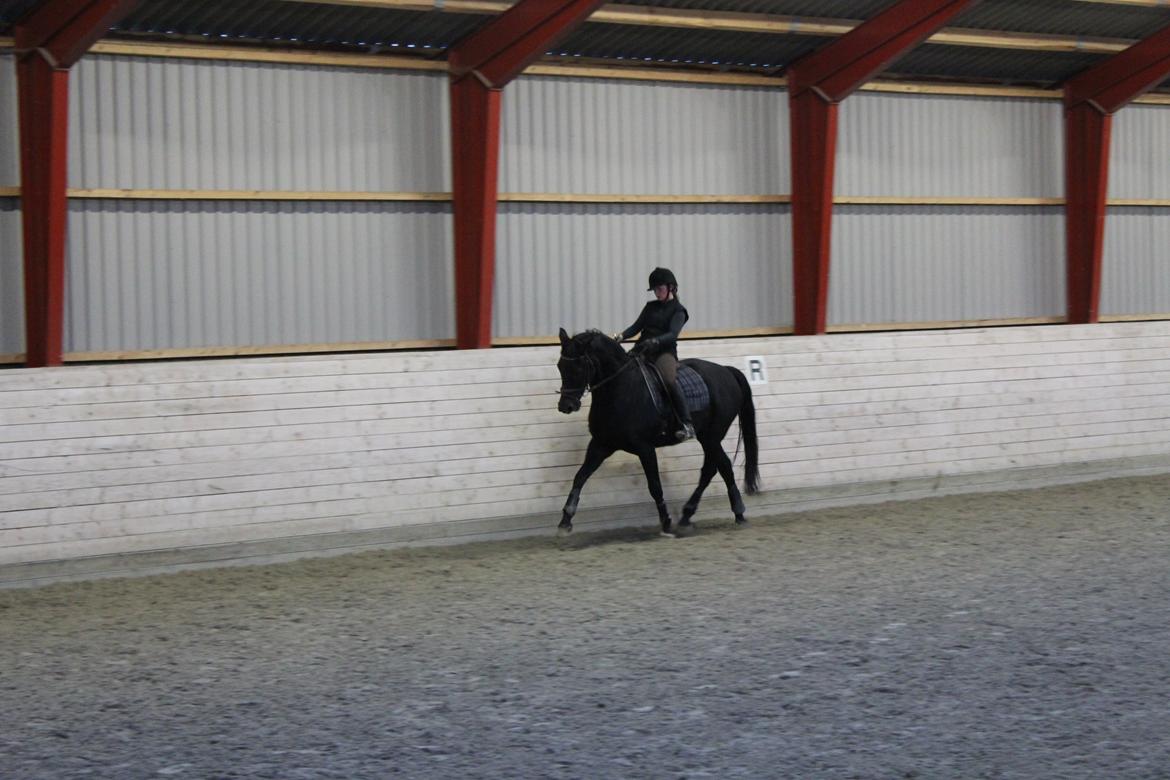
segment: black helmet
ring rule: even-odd
[[[657,286],[664,285],[677,290],[678,283],[674,275],[669,269],[658,267],[651,272],[648,279],[649,284],[648,291],[652,291]]]

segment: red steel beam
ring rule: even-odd
[[[1112,116],[1086,103],[1064,109],[1065,163],[1066,303],[1066,318],[1069,323],[1093,323],[1098,321],[1106,206],[1109,150]]]
[[[58,68],[70,68],[100,38],[138,4],[139,0],[48,0],[31,11],[14,26],[17,49],[38,49],[42,57]]]
[[[26,342],[26,367],[58,366],[62,363],[64,307],[65,243],[67,212],[66,186],[68,71],[55,69],[39,56],[19,57],[17,64],[21,174],[21,204],[23,235]]]
[[[576,27],[607,0],[523,0],[450,49],[447,55],[451,77],[450,96],[451,108],[455,274],[456,344],[459,349],[490,348],[494,276],[501,90],[559,39]]]
[[[499,127],[501,91],[488,89],[474,79],[462,79],[451,83],[451,112],[453,188],[456,327],[456,346],[461,349],[487,348],[491,346],[491,334],[497,206]]]
[[[794,299],[794,331],[802,336],[825,333],[829,277],[831,225],[837,127],[837,105],[883,68],[928,37],[979,0],[902,0],[828,45],[791,64],[787,71],[789,96],[792,199]]]
[[[1170,26],[1068,80],[1064,86],[1065,176],[1066,202],[1065,206],[1067,321],[1071,323],[1093,323],[1099,321],[1099,313],[1112,116],[1117,111],[1170,76]]]
[[[26,365],[32,367],[53,366],[62,364],[65,281],[65,243],[67,223],[67,152],[68,70],[96,40],[135,6],[138,0],[50,0],[33,9],[14,25],[17,65],[21,174],[21,202],[23,235],[26,338]]]

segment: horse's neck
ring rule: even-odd
[[[606,379],[622,371],[626,364],[626,361],[621,360],[614,356],[597,354],[599,376],[598,381]]]
[[[633,359],[624,362],[618,358],[599,358],[599,376],[592,391],[596,397],[605,400],[622,397],[627,397],[633,388],[642,383],[640,372]]]

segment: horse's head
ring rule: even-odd
[[[562,327],[559,332],[561,344],[561,353],[557,364],[561,379],[560,398],[557,409],[563,413],[568,414],[578,411],[581,407],[582,398],[586,390],[595,379],[598,367],[596,359],[592,357],[588,342],[588,331],[571,338]]]
[[[561,377],[560,401],[557,409],[566,414],[580,410],[582,397],[589,388],[601,386],[618,373],[623,364],[630,359],[625,350],[613,339],[598,330],[589,330],[570,337],[562,327],[560,331],[561,351],[558,367]]]

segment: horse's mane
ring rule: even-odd
[[[573,338],[601,358],[623,364],[629,358],[629,354],[614,339],[597,329],[591,329],[578,334]]]

